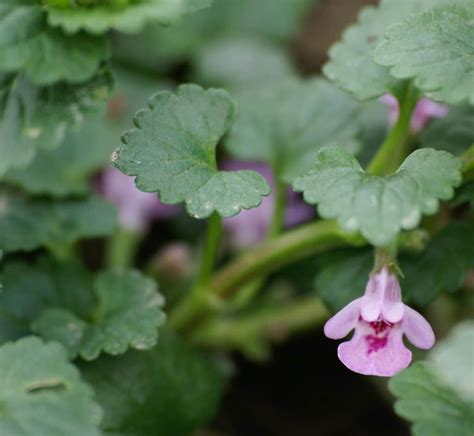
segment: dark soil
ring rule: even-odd
[[[396,416],[392,410],[391,399],[384,389],[386,382],[385,378],[376,380],[355,374],[346,369],[338,360],[336,354],[337,342],[325,339],[319,331],[295,338],[291,341],[276,348],[273,358],[265,364],[253,364],[241,358],[236,358],[238,371],[233,380],[214,427],[221,436],[384,436],[408,436],[410,432],[407,424]]]

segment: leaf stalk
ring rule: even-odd
[[[372,174],[381,176],[393,174],[398,168],[408,153],[411,139],[410,125],[413,111],[419,98],[419,93],[409,82],[399,94],[397,98],[399,103],[399,117],[389,134],[367,167],[367,171]]]

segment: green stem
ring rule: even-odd
[[[390,246],[382,247],[374,247],[375,255],[375,259],[373,272],[378,272],[384,267],[388,267],[389,270],[393,270],[399,272],[400,270],[397,263],[397,241],[394,241]]]
[[[200,269],[196,281],[195,288],[199,288],[208,282],[212,274],[214,267],[218,251],[222,227],[222,220],[219,214],[213,213],[209,218],[205,243]]]
[[[255,297],[259,292],[264,284],[267,276],[261,276],[247,284],[246,284],[239,288],[234,297],[232,298],[231,305],[234,310],[239,310],[247,306]]]
[[[247,283],[254,281],[256,277],[267,275],[302,258],[330,249],[347,245],[357,247],[367,245],[365,240],[359,233],[350,233],[341,229],[335,221],[317,221],[287,232],[279,237],[245,253],[216,273],[213,278],[201,292],[196,293],[194,299],[189,300],[185,310],[176,317],[172,312],[171,326],[176,329],[184,329],[199,317],[205,316],[214,310],[223,306],[223,299],[231,296],[234,292]],[[420,246],[420,230],[415,230],[407,234],[403,234],[398,241],[399,245],[407,248]]]
[[[222,219],[217,213],[213,213],[209,219],[204,249],[199,270],[194,287],[191,290],[178,304],[171,313],[168,323],[172,328],[178,328],[190,318],[200,311],[202,307],[207,307],[209,299],[213,297],[209,295],[210,290],[207,286],[213,271],[218,250],[222,228]]]
[[[173,329],[183,329],[189,326],[196,318],[204,316],[223,304],[223,298],[227,298],[242,286],[261,276],[265,276],[283,266],[309,255],[328,249],[344,245],[361,246],[367,243],[360,234],[343,231],[335,221],[318,221],[287,232],[281,236],[245,253],[216,273],[213,279],[203,288],[197,288],[171,313],[169,324]]]
[[[360,246],[367,244],[364,239],[359,233],[350,233],[341,229],[335,221],[316,221],[285,233],[281,236],[262,245],[244,254],[218,272],[210,284],[216,295],[223,296],[228,296],[237,288],[258,276],[268,274],[297,260],[327,249],[345,245]]]
[[[419,95],[415,88],[410,85],[408,83],[398,99],[400,110],[398,119],[396,123],[372,160],[368,166],[367,171],[372,174],[377,175],[385,175],[394,173],[396,171],[408,152],[410,143],[410,126],[412,114],[418,100]]]
[[[106,251],[106,262],[108,267],[121,267],[125,268],[130,266],[133,264],[137,249],[141,240],[141,234],[132,230],[120,229],[111,236],[107,242]]]
[[[266,240],[269,241],[273,239],[280,234],[284,226],[284,218],[286,202],[286,186],[278,177],[274,188],[275,204],[274,210],[272,212],[272,219],[267,231]],[[240,288],[236,294],[232,302],[233,309],[240,309],[246,306],[258,293],[264,284],[267,276],[262,275],[253,281]]]
[[[65,261],[70,259],[74,257],[75,253],[75,244],[68,242],[63,242],[65,243],[46,244],[45,247],[53,257],[57,260],[61,261]]]
[[[254,358],[264,357],[269,341],[285,338],[289,335],[319,325],[327,318],[328,312],[318,296],[312,295],[299,298],[288,303],[234,319],[219,318],[210,320],[197,329],[191,336],[191,341],[199,345],[229,349],[239,349]]]
[[[268,229],[267,236],[267,240],[270,240],[276,236],[280,233],[284,225],[284,216],[286,204],[286,186],[277,176],[274,189],[275,201],[275,207],[272,214],[272,219]]]

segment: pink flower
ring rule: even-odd
[[[421,349],[429,349],[434,345],[435,337],[432,328],[423,316],[413,309],[402,303],[400,286],[396,276],[385,267],[380,272],[372,274],[368,282],[364,296],[351,302],[327,321],[324,327],[324,332],[327,337],[333,339],[340,339],[346,336],[351,330],[355,329],[355,333],[350,340],[339,345],[338,350],[338,358],[352,371],[365,375],[392,376],[409,365],[413,355],[405,346],[402,338],[404,334],[412,344]]]
[[[410,128],[413,133],[417,133],[422,130],[431,118],[442,118],[446,116],[448,112],[448,108],[427,98],[421,98],[418,102],[412,115]],[[379,99],[389,107],[389,121],[390,125],[394,125],[398,119],[399,113],[399,105],[397,99],[393,96],[389,94],[385,94]]]
[[[159,218],[168,218],[177,214],[180,207],[165,205],[159,201],[157,194],[142,192],[135,185],[134,178],[124,174],[112,167],[109,167],[103,172],[99,190],[103,196],[117,206],[119,214],[119,222],[122,228],[142,233],[146,232],[154,219]]]
[[[263,198],[259,207],[248,210],[243,210],[237,215],[223,220],[224,227],[228,232],[232,245],[238,248],[245,248],[262,241],[266,236],[268,227],[270,223],[275,205],[275,197],[273,192],[268,196]],[[302,201],[300,197],[293,191],[289,189],[287,193],[287,201],[284,219],[284,225],[287,227],[292,227],[312,218],[315,212],[313,208]],[[266,165],[262,163],[237,161],[225,161],[222,166],[225,170],[232,171],[236,171],[244,169],[249,169],[259,172],[266,180],[270,186],[274,186],[274,177],[270,168]]]

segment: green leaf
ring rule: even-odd
[[[346,250],[340,251],[325,256],[324,263],[316,276],[315,283],[315,288],[324,301],[334,313],[338,311],[355,299],[363,295],[371,271],[374,263],[373,254],[372,250]]]
[[[474,379],[468,376],[472,371],[474,364],[474,359],[471,346],[474,342],[474,323],[471,319],[460,323],[451,331],[449,337],[441,342],[434,348],[430,354],[430,360],[435,366],[437,372],[445,384],[450,386],[460,397],[470,401],[474,401]]]
[[[433,238],[422,253],[417,255],[406,255],[400,263],[406,279],[401,282],[404,290],[416,304],[423,306],[435,299],[442,291],[453,292],[460,288],[468,270],[474,266],[474,225],[470,223],[451,223]]]
[[[15,262],[6,263],[0,272],[0,283],[2,283],[2,291],[0,295],[0,342],[17,339],[30,333],[32,322],[36,320],[47,307],[61,307],[74,312],[79,317],[87,318],[93,310],[95,303],[92,291],[92,277],[82,266],[75,262],[58,263],[45,259],[40,259],[40,261],[34,264]]]
[[[36,141],[34,141],[35,131],[28,130],[22,119],[22,113],[24,113],[23,99],[20,86],[13,87],[14,77],[0,76],[0,151],[2,158],[0,161],[0,177],[9,167],[21,167],[27,165],[34,158]]]
[[[472,181],[464,184],[458,189],[454,198],[452,201],[452,205],[456,206],[460,205],[464,203],[470,203],[471,209],[474,209],[474,181]]]
[[[323,71],[326,76],[337,83],[341,87],[352,94],[357,98],[363,100],[375,98],[385,93],[396,94],[400,85],[400,81],[391,76],[388,69],[374,63],[372,56],[373,51],[377,45],[383,38],[384,32],[389,25],[399,22],[411,14],[430,9],[436,5],[449,4],[450,0],[382,0],[378,7],[372,6],[367,6],[360,12],[357,23],[351,26],[343,33],[342,40],[331,47],[329,53],[330,61],[323,67]]]
[[[196,75],[200,78],[200,82],[215,86],[225,86],[235,88],[256,87],[269,82],[279,80],[293,76],[295,72],[286,53],[282,50],[274,46],[259,40],[246,37],[233,37],[235,38],[220,39],[205,46],[195,61]]]
[[[143,102],[148,100],[149,96],[159,91],[175,89],[175,84],[170,80],[152,76],[153,77],[144,76],[142,72],[130,71],[129,69],[114,67],[112,71],[114,79],[114,94],[109,104],[108,116],[115,131],[120,133],[118,137],[122,134],[123,130],[130,127],[130,120],[138,110],[142,108]]]
[[[469,323],[459,326],[451,336],[436,347],[431,354],[433,362],[419,362],[395,376],[389,383],[390,390],[398,399],[395,405],[395,409],[398,414],[413,423],[413,436],[467,436],[471,434],[474,427],[474,410],[472,378],[472,368],[474,364],[472,357],[473,324]],[[465,394],[467,389],[469,397]]]
[[[202,8],[210,5],[212,0],[143,0],[130,2],[122,7],[118,7],[112,3],[92,6],[58,7],[48,6],[48,23],[52,26],[59,26],[67,33],[75,33],[82,29],[93,34],[102,34],[111,29],[126,33],[139,33],[148,22],[156,22],[162,25],[168,25],[190,11]]]
[[[123,146],[116,151],[113,165],[126,174],[136,176],[137,187],[146,192],[158,192],[162,202],[166,204],[174,204],[185,202],[188,213],[196,218],[205,218],[215,211],[224,216],[236,215],[242,208],[248,209],[260,205],[262,195],[269,195],[270,189],[261,175],[252,171],[223,172],[216,169],[215,146],[232,124],[235,114],[235,106],[226,91],[215,89],[204,90],[196,85],[184,85],[179,88],[177,93],[161,92],[155,95],[149,102],[149,108],[138,112],[134,120],[137,128],[126,133],[122,138]]]
[[[40,150],[29,166],[23,169],[9,171],[5,177],[7,182],[20,187],[32,194],[47,194],[62,197],[70,195],[83,195],[90,191],[90,176],[97,170],[109,163],[111,152],[116,148],[118,135],[113,135],[114,131],[107,127],[108,120],[104,118],[89,117],[79,131],[73,131],[67,134],[62,146],[54,150]]]
[[[49,28],[46,23],[46,17],[40,4],[34,0],[20,0],[20,4],[7,0],[3,0],[0,4],[0,71],[7,72],[22,72],[28,80],[37,85],[48,85],[59,81],[82,82],[92,77],[98,69],[100,64],[107,56],[107,40],[102,37],[95,37],[85,34],[78,34],[73,37],[66,36],[62,32]]]
[[[87,323],[73,314],[73,313],[63,309],[54,307],[52,308],[47,308],[41,315],[32,325],[33,332],[46,340],[54,341],[62,344],[67,351],[70,359],[74,359],[81,351],[82,347],[82,341],[87,330]],[[97,350],[96,355],[90,356],[92,360],[98,356],[101,350]]]
[[[0,248],[7,252],[23,250],[28,251],[44,246],[58,254],[69,247],[72,243],[82,238],[92,238],[106,235],[112,232],[116,227],[116,212],[113,206],[94,196],[76,200],[66,200],[60,201],[28,199],[20,194],[6,191],[0,191]]]
[[[391,75],[399,79],[413,79],[415,86],[426,93],[430,98],[455,104],[467,101],[474,105],[474,23],[474,8],[470,11],[455,7],[437,9],[410,17],[402,23],[391,26],[385,33],[385,40],[381,42],[374,52],[374,59],[378,64],[389,67]]]
[[[469,105],[457,107],[451,107],[446,117],[434,120],[423,130],[420,137],[422,147],[430,147],[438,149],[443,149],[450,152],[455,155],[460,155],[474,143],[474,107]]]
[[[454,436],[467,436],[471,434],[474,423],[473,408],[474,404],[463,401],[452,389],[443,385],[442,381],[439,381],[435,370],[429,363],[419,362],[394,377],[389,384],[391,392],[399,398],[395,406],[395,411],[401,416],[414,423],[412,435],[417,436],[444,436],[448,434]]]
[[[96,137],[105,137],[107,141],[113,140],[115,149],[120,142],[120,138],[123,132],[130,128],[130,121],[138,110],[142,108],[143,102],[148,100],[149,96],[161,91],[175,89],[175,84],[165,79],[153,76],[149,77],[140,72],[132,71],[122,68],[114,67],[112,71],[114,79],[114,93],[108,104],[107,117],[107,122],[96,126],[98,131]]]
[[[52,151],[40,151],[35,158],[27,168],[8,172],[5,178],[8,182],[24,189],[33,194],[46,194],[56,196],[62,196],[84,194],[90,190],[90,175],[95,171],[109,162],[112,151],[117,147],[121,133],[129,126],[130,119],[149,95],[159,89],[165,89],[169,86],[166,82],[144,78],[143,75],[115,68],[113,72],[114,78],[114,94],[109,102],[107,116],[91,116],[83,117],[82,127],[68,132],[61,147]]]
[[[311,0],[280,0],[276,2],[272,0],[244,0],[234,1],[217,1],[209,10],[205,10],[201,14],[207,13],[213,27],[203,30],[212,31],[217,39],[225,34],[238,34],[259,36],[263,39],[284,43],[290,40],[301,28],[304,15],[315,2]]]
[[[318,213],[325,218],[337,218],[342,227],[348,230],[359,230],[369,242],[375,245],[387,245],[401,229],[412,229],[417,226],[422,214],[433,214],[438,210],[439,200],[449,200],[454,194],[453,187],[461,183],[461,161],[447,152],[430,149],[420,149],[408,156],[395,174],[387,177],[374,176],[365,172],[354,157],[344,150],[336,148],[327,148],[320,151],[312,168],[307,174],[296,179],[293,186],[296,191],[304,192],[305,201],[311,204],[319,204]]]
[[[127,63],[136,64],[156,70],[157,66],[162,71],[170,71],[176,64],[199,61],[201,50],[205,50],[208,45],[221,40],[245,35],[246,37],[283,45],[289,42],[294,37],[301,27],[303,17],[310,7],[314,6],[315,0],[249,0],[228,0],[224,1],[214,1],[211,7],[196,12],[185,16],[179,21],[170,26],[165,26],[154,24],[148,25],[139,35],[126,35],[120,34],[114,35],[114,56]]]
[[[176,337],[166,333],[153,350],[144,352],[129,352],[119,357],[103,357],[92,363],[83,365],[83,375],[94,386],[99,402],[104,410],[105,414],[102,426],[106,433],[116,433],[137,436],[178,436],[190,434],[196,429],[206,424],[216,413],[224,388],[224,378],[215,365],[201,356]]]
[[[165,299],[157,292],[155,282],[135,271],[112,270],[99,274],[94,285],[94,290],[97,301],[97,306],[92,313],[91,321],[84,320],[69,311],[59,307],[46,309],[34,323],[34,331],[46,339],[59,341],[68,349],[70,356],[74,357],[78,354],[86,360],[92,360],[98,357],[102,351],[114,355],[124,353],[129,347],[142,350],[151,348],[156,345],[158,337],[157,328],[163,324],[165,317],[162,307]]]
[[[325,146],[339,145],[355,152],[359,145],[359,127],[357,123],[357,112],[360,107],[357,102],[321,78],[305,81],[296,80],[276,84],[256,90],[252,90],[241,97],[239,115],[226,141],[226,146],[230,153],[238,159],[262,161],[272,166],[275,172],[287,181],[291,181],[308,170],[318,151]]]
[[[11,340],[33,332],[38,334],[47,340],[54,340],[63,344],[72,358],[78,355],[87,360],[95,359],[101,351],[111,354],[119,354],[124,352],[130,347],[138,349],[149,349],[155,345],[158,337],[157,327],[163,324],[165,316],[162,310],[163,298],[157,291],[155,282],[135,271],[110,270],[100,273],[94,280],[89,272],[81,265],[75,262],[55,262],[46,259],[42,259],[33,265],[16,262],[7,263],[0,272],[0,281],[3,285],[3,291],[0,295],[0,341]]]
[[[7,436],[36,436],[40,435],[57,436],[99,436],[100,432],[98,428],[101,412],[94,400],[92,389],[82,381],[78,370],[68,362],[64,349],[58,343],[45,343],[34,337],[27,337],[15,342],[10,342],[0,346],[0,390],[2,394],[0,421],[0,434]]]
[[[10,76],[0,76],[0,156],[0,177],[10,168],[21,168],[30,163],[38,149],[51,149],[60,145],[64,139],[67,127],[76,127],[82,123],[85,112],[97,110],[107,97],[112,83],[110,74],[103,68],[96,76],[89,81],[79,85],[57,84],[53,86],[42,88],[35,87],[20,77]]]

